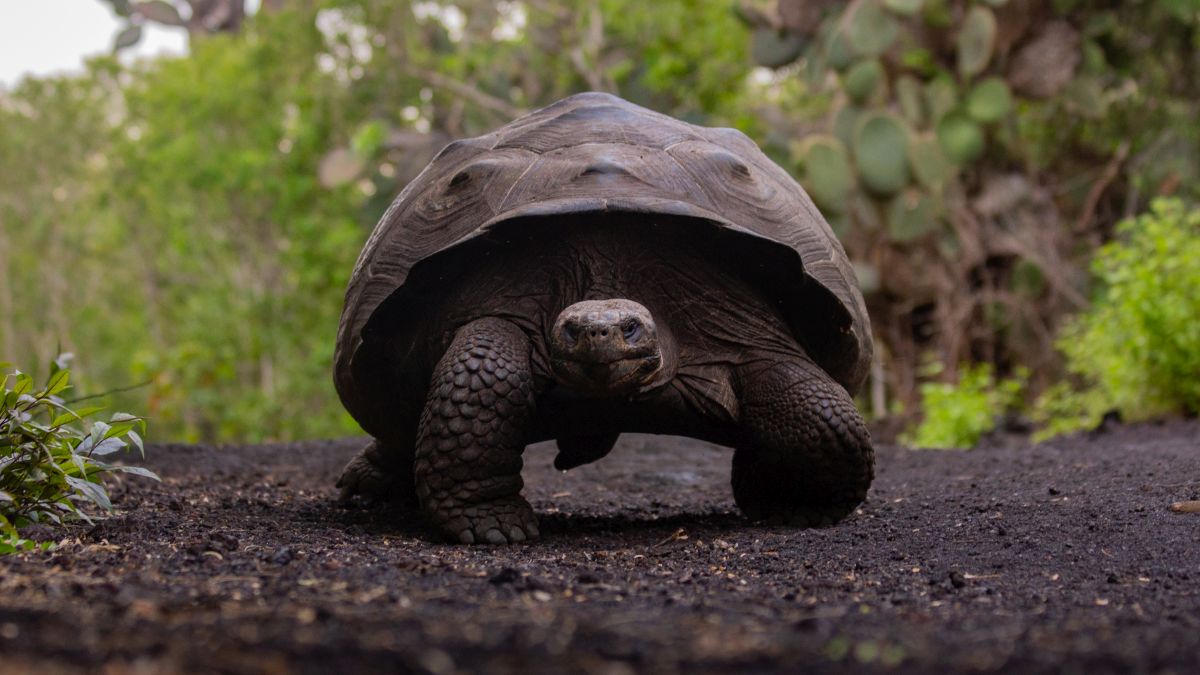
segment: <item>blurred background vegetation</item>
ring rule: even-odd
[[[0,98],[0,356],[20,364],[51,363],[59,349],[75,353],[77,388],[92,392],[143,384],[112,396],[119,407],[146,413],[158,438],[250,441],[345,435],[358,430],[338,404],[329,377],[341,296],[360,246],[391,199],[446,142],[490,129],[577,90],[604,90],[695,123],[740,127],[802,182],[826,214],[854,260],[871,313],[879,357],[862,404],[886,435],[915,424],[906,439],[924,445],[969,445],[1005,420],[1034,420],[1045,433],[1088,427],[1113,408],[1129,419],[1198,411],[1200,363],[1200,218],[1190,209],[1200,190],[1200,0],[853,0],[725,0],[658,2],[639,0],[263,0],[249,13],[241,0],[105,1],[127,24],[114,38],[114,56],[93,59],[82,74],[24,79]],[[118,57],[150,23],[179,26],[190,34],[189,54],[132,62]]]

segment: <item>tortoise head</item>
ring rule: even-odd
[[[582,393],[604,396],[630,393],[650,383],[663,366],[663,356],[654,319],[645,306],[628,299],[610,299],[578,302],[564,309],[557,318],[551,332],[549,349],[552,368],[559,382]]]

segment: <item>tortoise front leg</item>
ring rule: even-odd
[[[834,524],[853,511],[863,501],[874,476],[874,454],[864,420],[846,391],[804,355],[787,360],[768,360],[744,366],[736,373],[744,440],[734,453],[731,481],[736,503],[748,518],[810,527]]]
[[[534,512],[520,493],[524,483],[520,475],[527,428],[535,408],[529,362],[530,344],[526,335],[511,323],[488,317],[463,326],[436,367],[418,431],[414,472],[417,496],[422,510],[441,532],[456,542],[500,544],[535,539],[539,533]]]

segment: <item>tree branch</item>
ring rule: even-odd
[[[469,85],[453,79],[434,71],[409,64],[404,64],[403,69],[406,74],[424,81],[432,86],[448,90],[456,95],[469,100],[478,105],[511,118],[523,116],[527,111]]]

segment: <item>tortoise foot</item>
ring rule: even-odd
[[[746,442],[735,451],[731,479],[735,500],[745,515],[754,521],[809,527],[831,526],[851,514],[865,498],[874,474],[874,454],[865,424],[845,390],[805,357],[743,372],[743,408],[747,434]]]
[[[357,495],[369,502],[380,501],[396,501],[409,505],[416,505],[416,499],[412,483],[411,471],[406,473],[393,467],[382,459],[378,441],[373,441],[347,463],[336,482],[336,486],[339,490],[339,501],[348,502]]]
[[[747,452],[739,450],[735,454],[733,481],[735,499],[740,509],[749,520],[768,524],[812,528],[832,526],[852,514],[865,498],[866,486],[863,482],[844,484],[817,484],[803,467],[783,462],[756,462]]]
[[[439,528],[451,541],[464,544],[508,544],[537,540],[540,535],[536,517],[528,502],[518,495],[489,502],[472,504],[468,506],[444,508],[431,516]]]

